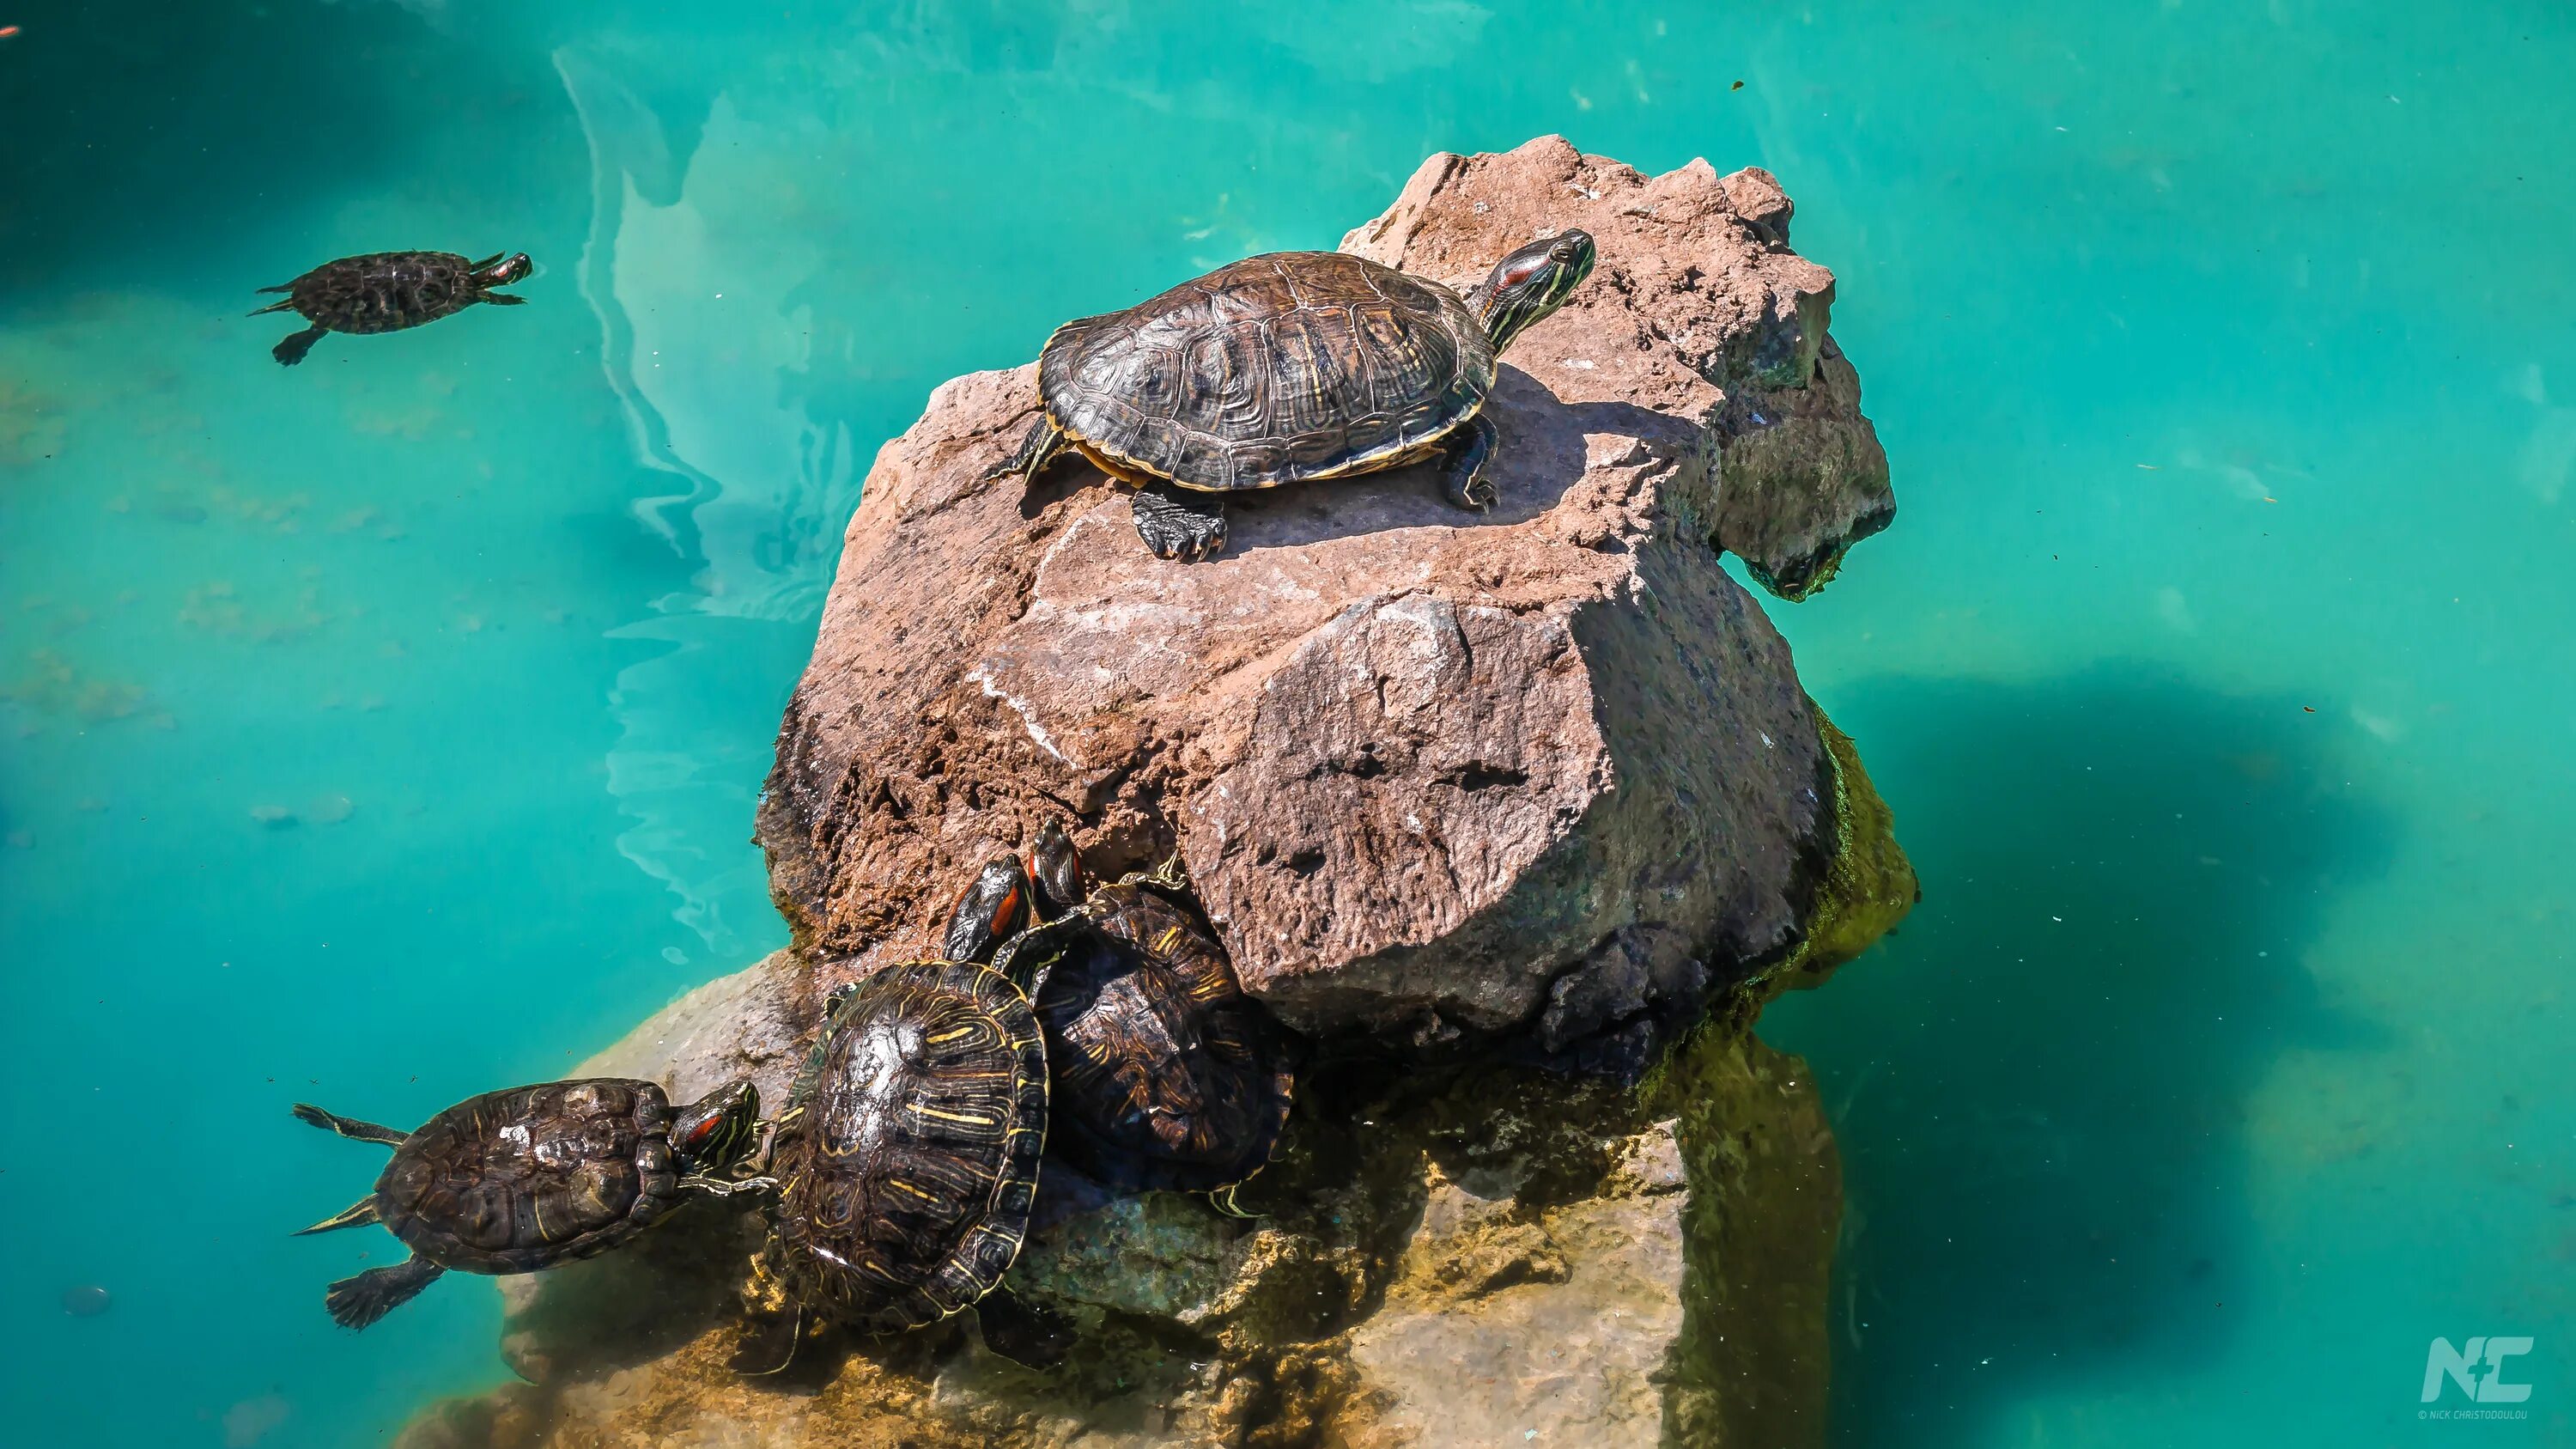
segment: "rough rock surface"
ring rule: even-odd
[[[1348,247],[1443,281],[1467,282],[1536,229],[1582,225],[1599,241],[1600,264],[1568,306],[1514,343],[1494,399],[1500,507],[1483,517],[1450,508],[1425,468],[1239,497],[1226,554],[1192,566],[1156,560],[1133,535],[1125,496],[1084,464],[1063,464],[1035,489],[981,481],[1027,427],[1036,403],[1030,369],[967,376],[935,392],[924,418],[881,452],[851,525],[812,661],[786,713],[761,821],[778,898],[828,977],[920,950],[933,914],[979,859],[1025,842],[1045,815],[1078,814],[1086,847],[1131,864],[1178,848],[1252,991],[1300,1029],[1436,1042],[1511,1033],[1567,1059],[1633,1075],[1668,1029],[1798,950],[1830,845],[1834,769],[1783,642],[1710,549],[1711,528],[1796,495],[1829,470],[1796,440],[1868,435],[1823,332],[1831,274],[1785,250],[1786,199],[1762,172],[1720,177],[1701,162],[1652,180],[1549,137],[1499,157],[1435,157]],[[1728,386],[1782,398],[1751,435],[1730,432]]]
[[[1652,180],[1548,138],[1500,157],[1436,157],[1348,248],[1458,282],[1542,226],[1590,229],[1603,259],[1578,301],[1514,346],[1497,393],[1499,509],[1484,519],[1453,512],[1421,470],[1246,499],[1223,558],[1182,567],[1146,555],[1106,480],[1068,464],[1033,492],[980,482],[1034,410],[1029,368],[958,379],[877,460],[808,671],[789,709],[759,827],[798,946],[680,999],[581,1069],[655,1078],[683,1096],[747,1072],[776,1105],[801,1059],[821,992],[880,961],[921,953],[974,864],[1070,816],[1098,868],[1181,852],[1249,987],[1306,1035],[1295,1111],[1275,1162],[1239,1193],[1248,1221],[1179,1195],[1112,1196],[1050,1157],[1012,1289],[1080,1327],[1076,1354],[1043,1374],[995,1358],[964,1321],[879,1341],[827,1335],[771,1380],[731,1375],[738,1293],[762,1206],[698,1203],[619,1254],[505,1284],[504,1355],[531,1383],[436,1406],[405,1431],[403,1449],[599,1449],[603,1446],[1412,1449],[1505,1445],[1792,1447],[1823,1441],[1828,1273],[1841,1200],[1832,1136],[1803,1067],[1750,1035],[1762,1000],[1824,979],[1902,917],[1916,886],[1854,748],[1804,696],[1778,634],[1717,563],[1711,531],[1775,580],[1819,581],[1853,535],[1876,447],[1824,325],[1831,277],[1785,250],[1788,202],[1766,175],[1691,166]]]
[[[1433,157],[1422,166],[1387,213],[1344,238],[1343,249],[1463,288],[1482,278],[1497,235],[1515,240],[1573,225],[1589,231],[1600,245],[1604,265],[1568,307],[1587,320],[1559,327],[1558,339],[1584,345],[1552,351],[1519,345],[1516,361],[1565,397],[1570,373],[1586,373],[1584,396],[1616,396],[1697,423],[1722,457],[1710,522],[1713,542],[1741,557],[1757,580],[1786,599],[1803,600],[1831,579],[1848,547],[1891,523],[1895,506],[1886,457],[1859,405],[1859,377],[1827,333],[1835,278],[1788,249],[1792,201],[1768,172],[1750,167],[1720,178],[1703,160],[1652,179],[1551,136],[1503,154]]]

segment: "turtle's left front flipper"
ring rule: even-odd
[[[1497,441],[1497,430],[1490,418],[1481,414],[1457,430],[1442,450],[1441,472],[1446,496],[1455,506],[1479,512],[1490,510],[1498,502],[1496,490],[1484,475]]]
[[[443,1273],[443,1267],[416,1256],[399,1265],[372,1269],[357,1276],[332,1283],[326,1293],[326,1308],[335,1322],[348,1329],[363,1329],[413,1297]]]

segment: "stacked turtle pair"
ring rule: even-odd
[[[302,1121],[396,1151],[369,1197],[304,1232],[382,1223],[413,1250],[409,1260],[331,1284],[325,1303],[336,1322],[362,1329],[451,1269],[499,1275],[538,1271],[625,1243],[695,1195],[777,1189],[774,1232],[754,1263],[754,1333],[741,1362],[751,1372],[783,1367],[809,1315],[878,1333],[924,1325],[981,1303],[988,1342],[1005,1355],[1040,1363],[1060,1353],[1061,1333],[999,1288],[1024,1239],[1051,1122],[1059,1155],[1110,1188],[1202,1192],[1232,1212],[1231,1191],[1267,1164],[1289,1112],[1293,1088],[1285,1037],[1245,993],[1172,865],[1095,886],[1062,827],[1049,823],[1026,864],[1006,856],[985,866],[950,916],[941,960],[895,963],[834,994],[809,1061],[773,1128],[761,1175],[748,1175],[761,1138],[757,1088],[739,1080],[676,1112],[655,1083],[584,1078],[471,1097],[410,1134],[298,1104]]]
[[[1048,824],[1026,863],[1004,857],[985,866],[951,915],[941,960],[890,965],[834,994],[814,1053],[777,1125],[769,1167],[780,1185],[775,1231],[755,1261],[750,1304],[754,1322],[736,1367],[762,1373],[785,1366],[809,1316],[876,1333],[921,1326],[977,1306],[988,1346],[1021,1362],[1044,1363],[1062,1352],[1062,1329],[1023,1307],[1000,1284],[1023,1244],[1051,1129],[1057,1155],[1113,1189],[1203,1192],[1232,1212],[1232,1190],[1265,1166],[1285,1124],[1294,1088],[1285,1038],[1241,985],[1189,896],[1177,864],[1095,887],[1062,827]]]

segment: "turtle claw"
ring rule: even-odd
[[[1220,553],[1227,542],[1228,529],[1222,503],[1215,499],[1185,498],[1162,486],[1136,492],[1131,507],[1138,534],[1157,557],[1167,560],[1194,561]]]

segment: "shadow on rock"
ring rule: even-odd
[[[1836,1438],[1849,1444],[1967,1445],[2014,1403],[2093,1379],[2149,1380],[2214,1358],[2244,1313],[2246,1101],[2284,1052],[2366,1046],[2372,1034],[2327,1010],[2300,958],[2335,893],[2384,870],[2392,825],[2348,790],[2327,719],[2287,699],[2217,695],[2149,667],[2126,665],[2032,686],[1888,680],[1842,692],[1837,711],[1871,747],[1873,772],[1903,821],[1924,901],[1858,989],[1779,1003],[1762,1023],[1766,1038],[1809,1057],[1834,1116],[1850,1193],[1837,1279]]]

